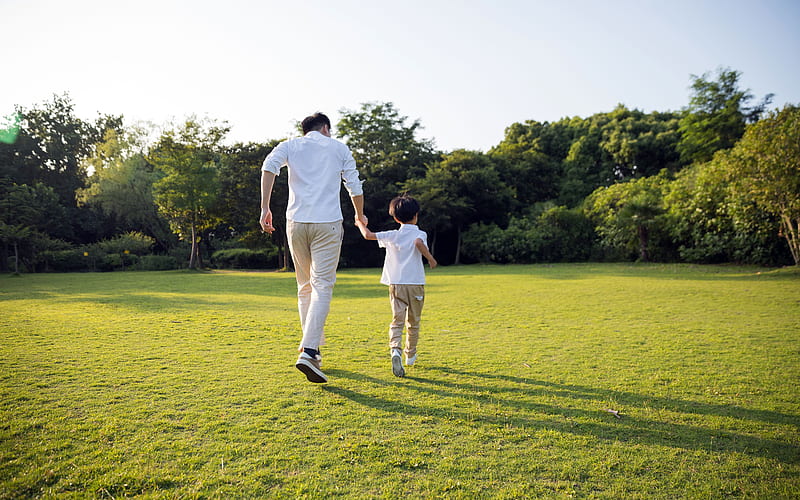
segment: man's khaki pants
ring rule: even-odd
[[[301,348],[317,349],[325,343],[324,326],[329,310],[341,248],[343,233],[343,226],[341,221],[329,223],[304,223],[287,221],[287,237],[295,269],[298,292],[298,307],[303,334]]]
[[[402,336],[404,324],[407,331],[404,351],[407,357],[412,357],[416,355],[422,309],[424,304],[424,285],[399,285],[389,285],[390,300],[393,316],[389,332],[390,348],[402,349]]]

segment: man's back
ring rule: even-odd
[[[268,155],[264,162],[264,169],[277,175],[284,164],[289,166],[289,202],[287,210],[287,219],[297,222],[314,223],[332,222],[342,220],[342,215],[339,194],[341,188],[339,183],[343,179],[351,197],[362,194],[361,184],[353,157],[348,147],[339,141],[326,136],[315,130],[302,137],[282,142]]]

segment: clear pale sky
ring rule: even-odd
[[[690,77],[726,67],[743,73],[739,84],[759,98],[774,92],[773,108],[800,103],[800,0],[401,0],[386,1],[326,0],[123,1],[109,0],[0,0],[0,31],[3,43],[0,115],[10,115],[16,103],[27,108],[49,101],[54,93],[69,93],[81,118],[94,119],[99,114],[123,114],[128,125],[140,119],[160,124],[194,114],[227,121],[232,128],[229,141],[265,141],[293,135],[294,122],[319,109],[336,121],[342,108],[357,109],[368,101],[393,102],[401,114],[422,122],[421,137],[430,138],[444,151],[462,148],[485,151],[502,140],[506,126],[527,120],[554,121],[567,116],[586,116],[612,110],[618,103],[647,112],[678,110],[688,105]]]

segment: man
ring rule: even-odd
[[[286,216],[287,222],[287,238],[295,268],[298,291],[298,307],[303,335],[296,366],[311,382],[320,383],[327,382],[327,378],[321,370],[321,355],[318,348],[324,344],[324,326],[329,310],[343,236],[343,218],[340,202],[340,182],[344,182],[354,206],[356,220],[368,221],[363,212],[363,192],[355,162],[349,149],[344,143],[331,138],[329,118],[321,112],[305,118],[302,122],[303,136],[280,143],[265,159],[262,167],[260,227],[267,233],[273,233],[270,199],[275,177],[284,165],[288,166],[289,199]]]

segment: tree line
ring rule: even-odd
[[[411,192],[423,205],[420,221],[437,260],[445,264],[485,262],[518,263],[626,260],[709,263],[731,262],[775,266],[799,263],[800,251],[800,108],[793,105],[768,112],[771,94],[759,100],[740,86],[741,73],[726,68],[692,78],[690,101],[682,110],[646,113],[620,105],[610,112],[549,122],[528,121],[509,125],[501,142],[486,152],[465,150],[439,151],[433,140],[421,138],[422,123],[402,115],[391,102],[368,102],[354,110],[344,109],[334,131],[352,150],[364,183],[365,210],[375,231],[396,227],[386,212],[389,199],[401,192]],[[125,124],[122,116],[99,115],[93,122],[77,118],[69,95],[55,95],[51,101],[29,109],[20,106],[0,129],[0,268],[16,272],[217,267],[284,268],[292,266],[283,231],[288,192],[285,173],[277,178],[273,196],[276,231],[271,239],[258,226],[260,165],[277,142],[225,144],[228,123],[195,117],[161,128]],[[380,266],[382,254],[347,223],[341,265],[351,267]],[[343,202],[346,221],[352,220],[352,207]]]

